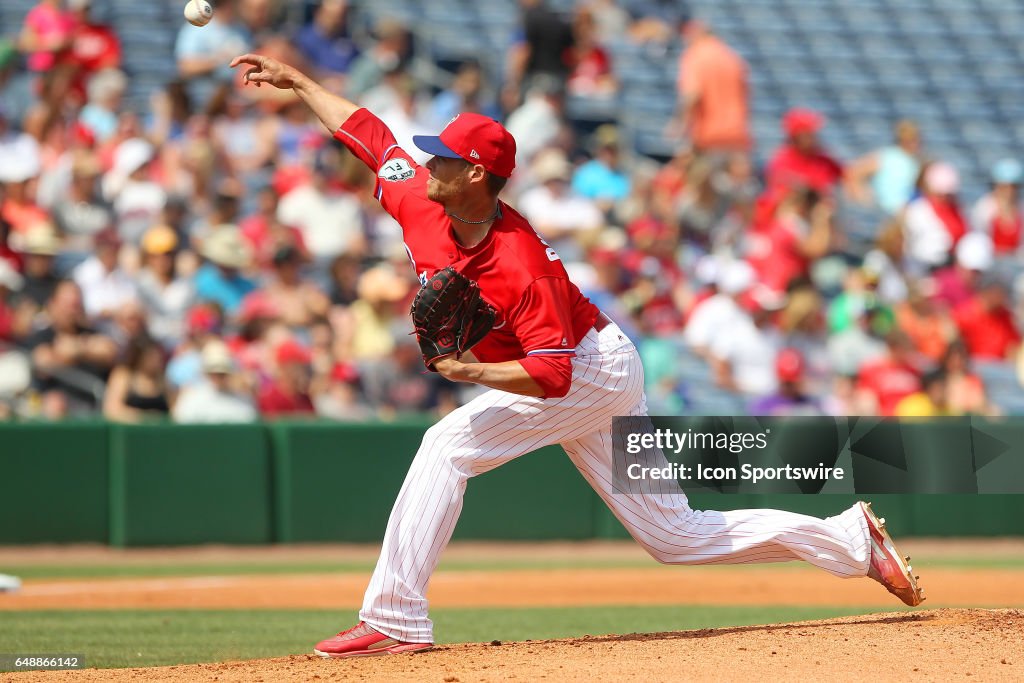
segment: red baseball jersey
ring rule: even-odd
[[[421,283],[449,265],[479,283],[482,295],[497,311],[495,327],[472,351],[481,362],[519,361],[545,390],[545,396],[565,395],[572,372],[568,360],[580,340],[594,324],[599,311],[569,279],[560,258],[519,213],[499,201],[499,214],[482,243],[468,249],[457,243],[451,222],[441,205],[426,198],[427,169],[417,164],[398,144],[385,124],[366,109],[357,110],[333,136],[378,174],[375,195],[385,209],[401,224],[407,252]]]

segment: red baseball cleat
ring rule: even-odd
[[[433,643],[411,643],[399,641],[389,637],[375,630],[363,621],[355,626],[317,644],[314,649],[315,654],[328,658],[335,658],[419,652],[433,648]]]
[[[889,592],[897,596],[908,606],[918,606],[925,600],[922,589],[917,586],[917,577],[913,575],[909,555],[903,559],[886,529],[884,518],[879,518],[873,513],[870,503],[860,502],[859,504],[866,518],[871,542],[871,552],[868,576],[882,584]]]

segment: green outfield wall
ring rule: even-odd
[[[234,426],[116,425],[100,423],[0,424],[0,544],[93,542],[122,546],[173,545],[208,543],[249,544],[315,542],[378,542],[383,534],[390,509],[428,422],[350,424],[307,422]],[[624,538],[627,534],[558,447],[546,447],[469,481],[463,513],[454,535],[458,539],[532,540]],[[991,536],[1024,535],[1024,495],[990,494],[885,494],[867,496],[888,519],[894,534],[927,536]],[[723,494],[702,492],[689,496],[696,509],[775,507],[821,516],[836,514],[859,497],[845,494]],[[1018,435],[1011,443],[1024,443],[1023,420],[1001,427]]]

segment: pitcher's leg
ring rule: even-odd
[[[691,510],[683,492],[665,492],[665,486],[635,493],[615,492],[613,487],[611,430],[607,429],[563,444],[572,462],[638,542],[658,561],[671,564],[744,564],[804,560],[840,577],[859,577],[867,574],[870,557],[870,545],[866,520],[859,507],[855,506],[838,515],[824,519],[779,510],[759,509],[721,512]]]
[[[441,554],[450,539],[462,508],[466,483],[470,477],[493,468],[526,452],[513,448],[505,449],[501,457],[490,453],[482,462],[479,435],[501,438],[497,422],[509,418],[503,407],[522,398],[500,392],[489,392],[449,415],[426,432],[391,512],[379,559],[364,598],[360,619],[382,633],[404,642],[432,642],[432,623],[427,615],[426,589]]]
[[[380,556],[360,613],[361,619],[382,633],[403,642],[430,642],[433,628],[427,614],[426,587],[458,520],[468,479],[542,446],[578,438],[592,431],[595,424],[610,424],[613,416],[629,409],[642,394],[642,373],[635,352],[600,356],[582,356],[573,361],[573,384],[567,396],[556,400],[543,400],[496,391],[488,392],[453,412],[427,432],[393,508]]]

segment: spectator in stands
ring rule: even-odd
[[[928,296],[922,291],[924,282],[910,288],[908,298],[896,306],[896,325],[907,335],[917,352],[923,357],[934,363],[940,362],[950,343],[957,338],[957,329],[946,307],[940,305],[934,297]]]
[[[148,312],[137,297],[126,301],[113,315],[109,321],[101,321],[98,328],[118,344],[119,353],[124,353],[130,344],[138,340],[150,340],[151,336],[148,330]]]
[[[678,108],[673,124],[677,126],[699,153],[717,155],[748,150],[751,142],[748,123],[749,97],[748,66],[741,56],[736,53],[702,21],[694,20],[685,24],[682,35],[688,46],[680,57],[677,85]]]
[[[275,136],[277,126],[271,118],[258,115],[250,101],[241,92],[233,91],[226,96],[224,112],[213,121],[211,128],[212,139],[218,152],[223,155],[228,171],[238,180],[248,182],[251,175],[259,177],[270,174],[266,170],[276,153]]]
[[[251,38],[246,29],[236,20],[236,0],[211,0],[215,14],[208,25],[199,27],[184,23],[179,31],[175,46],[175,54],[179,75],[187,86],[189,97],[197,108],[205,108],[217,93],[225,91],[232,78],[232,73],[228,65],[233,56],[247,51],[251,46]]]
[[[27,13],[19,40],[19,49],[28,54],[27,65],[30,71],[39,74],[50,72],[67,64],[67,54],[72,44],[76,27],[76,20],[72,12],[65,9],[63,0],[41,0]]]
[[[956,244],[967,232],[967,222],[960,210],[957,197],[960,185],[959,175],[955,167],[945,162],[937,162],[927,165],[923,173],[922,194],[907,205],[904,215],[904,234],[908,264],[920,274],[932,269],[945,265]]]
[[[120,67],[122,56],[121,45],[117,34],[112,27],[97,22],[93,0],[67,0],[76,24],[70,48],[70,59],[76,70],[73,86],[73,95],[77,98],[83,98],[85,94],[85,87],[91,77],[101,70]]]
[[[594,203],[571,192],[569,183],[572,177],[572,166],[561,150],[552,148],[539,153],[533,164],[533,175],[539,184],[523,193],[518,201],[518,208],[565,262],[580,260],[584,246],[595,238],[604,221],[601,212]]]
[[[236,368],[229,349],[220,339],[212,338],[201,348],[201,367],[206,380],[186,387],[176,400],[173,410],[173,418],[177,423],[245,423],[257,421],[259,415],[252,398],[234,387],[233,374]]]
[[[613,72],[611,56],[601,45],[597,36],[597,28],[594,15],[586,5],[579,5],[572,23],[573,45],[568,53],[568,63],[570,70],[567,80],[567,91],[573,95],[587,98],[606,99],[613,97],[618,89],[618,83]]]
[[[371,93],[367,93],[364,98],[365,106],[376,113],[392,132],[399,146],[404,150],[412,150],[409,154],[419,163],[426,163],[431,156],[414,146],[412,139],[414,135],[423,134],[431,129],[431,122],[421,113],[421,109],[417,83],[409,74],[401,73],[392,80],[392,89],[393,95],[389,104],[380,106],[370,104]]]
[[[141,138],[131,138],[119,144],[114,153],[113,167],[104,177],[102,183],[104,197],[113,204],[118,232],[125,242],[137,244],[146,230],[158,221],[167,201],[167,192],[151,178],[150,171],[156,150],[149,142]]]
[[[146,128],[147,138],[158,146],[163,146],[167,143],[176,143],[184,136],[187,124],[192,113],[192,104],[189,98],[185,82],[179,79],[171,80],[162,90],[155,91],[150,99],[150,115]]]
[[[258,398],[259,413],[264,417],[291,417],[316,414],[309,393],[311,356],[309,350],[294,340],[286,340],[274,350],[275,368],[273,380],[260,390]]]
[[[800,354],[804,366],[803,385],[804,392],[818,396],[823,395],[830,386],[834,372],[827,346],[828,334],[824,311],[823,296],[809,284],[794,289],[787,294],[785,306],[777,317],[777,324],[785,346]]]
[[[281,169],[276,173],[274,183],[279,192],[280,200],[277,206],[276,217],[278,224],[295,228],[301,236],[302,243],[318,266],[324,265],[339,254],[362,249],[364,238],[363,231],[364,219],[360,201],[352,193],[331,185],[328,178],[332,176],[340,155],[335,148],[326,148],[318,155],[320,171],[312,174],[302,168]]]
[[[484,75],[479,62],[473,58],[462,63],[448,86],[434,97],[429,108],[430,129],[442,129],[450,120],[460,113],[467,112],[481,113],[496,119],[502,119],[501,113],[493,99],[484,90]]]
[[[886,355],[886,346],[882,339],[891,328],[887,328],[886,323],[887,317],[881,308],[869,305],[849,312],[855,323],[842,331],[831,335],[827,341],[828,353],[832,366],[837,374],[846,377],[856,377],[861,368],[870,363],[882,358]]]
[[[0,108],[0,159],[4,159],[0,166],[0,183],[4,187],[0,199],[0,216],[9,226],[13,234],[22,233],[37,224],[49,220],[47,212],[37,204],[34,190],[35,182],[42,169],[41,150],[35,139],[24,133],[17,133],[8,129],[7,122]]]
[[[134,281],[120,266],[119,259],[122,242],[116,231],[112,227],[103,230],[95,236],[95,252],[72,271],[72,279],[77,283],[83,294],[84,309],[87,316],[95,325],[113,319],[116,312],[129,302],[137,298],[138,294]]]
[[[706,356],[718,337],[728,333],[738,325],[745,315],[739,303],[739,297],[751,287],[755,280],[755,272],[746,261],[732,261],[718,266],[716,276],[716,293],[697,304],[690,315],[683,334],[684,343],[692,350],[702,356]]]
[[[408,31],[404,25],[396,19],[385,17],[378,21],[374,30],[375,42],[354,60],[349,71],[346,86],[346,96],[350,99],[361,101],[362,96],[372,88],[379,84],[386,74],[401,72],[411,56],[411,39]]]
[[[86,324],[80,291],[77,285],[69,281],[62,281],[57,287],[47,305],[48,324],[29,336],[25,345],[32,352],[33,372],[33,385],[41,399],[41,412],[48,420],[60,419],[68,415],[91,411],[97,409],[96,398],[116,359],[118,351],[117,344],[109,337],[99,334]]]
[[[864,265],[858,268],[851,268],[844,278],[842,291],[832,301],[828,307],[828,328],[833,333],[840,333],[856,324],[856,319],[864,309],[877,307],[886,308],[879,298],[877,292],[879,281],[878,273]]]
[[[934,296],[937,302],[951,309],[955,309],[967,301],[974,295],[980,276],[992,268],[995,262],[994,244],[988,234],[976,230],[965,235],[956,246],[954,264],[936,271],[932,279],[934,286]]]
[[[830,194],[843,177],[843,166],[823,149],[818,134],[825,123],[824,117],[817,112],[809,109],[796,108],[789,111],[783,118],[782,125],[787,141],[775,154],[766,167],[766,180],[769,188],[806,186],[824,195]]]
[[[901,400],[921,390],[921,372],[915,360],[913,347],[908,337],[900,331],[893,331],[886,339],[886,353],[880,358],[869,361],[862,365],[857,375],[857,402],[860,410],[858,414],[869,415],[894,416],[897,405]]]
[[[875,245],[864,257],[863,265],[866,270],[875,274],[878,279],[877,292],[880,300],[891,305],[906,298],[908,289],[903,263],[903,227],[899,218],[891,218],[882,224]]]
[[[723,330],[715,336],[709,351],[716,384],[722,388],[752,396],[765,396],[775,391],[778,383],[775,367],[777,356],[782,347],[782,338],[772,321],[774,314],[784,306],[784,297],[766,288],[755,286],[741,297],[743,311],[728,330]]]
[[[295,247],[306,259],[310,256],[300,232],[294,227],[283,225],[277,218],[278,198],[276,189],[272,185],[260,189],[257,195],[255,211],[240,222],[239,228],[243,236],[253,250],[255,261],[261,271],[271,268],[274,255],[280,248],[287,246]]]
[[[814,397],[806,393],[804,388],[805,366],[804,358],[798,350],[791,348],[784,348],[778,352],[775,361],[775,368],[778,385],[776,392],[753,401],[749,407],[749,414],[756,416],[815,416],[824,414],[819,401]]]
[[[209,211],[191,226],[190,233],[192,238],[201,240],[220,226],[227,225],[235,225],[239,217],[241,196],[245,190],[238,181],[230,178],[225,178],[217,185],[212,194]]]
[[[61,249],[61,240],[51,223],[44,222],[37,224],[21,235],[14,245],[18,250],[24,261],[23,271],[24,285],[17,299],[31,310],[33,315],[44,307],[52,298],[61,280],[55,268],[55,258]]]
[[[315,8],[312,19],[298,33],[295,39],[296,47],[318,75],[318,79],[336,82],[336,92],[342,93],[343,76],[348,72],[360,52],[350,34],[348,23],[348,0],[321,0]]]
[[[194,283],[198,300],[215,302],[227,313],[232,315],[237,312],[245,296],[256,289],[256,284],[240,272],[250,267],[252,258],[251,250],[242,237],[237,227],[233,225],[216,226],[203,241],[199,252],[207,262],[196,273]]]
[[[359,376],[354,367],[346,363],[340,362],[335,364],[321,386],[321,390],[314,393],[313,402],[318,416],[327,419],[350,422],[361,422],[373,419],[373,411],[362,398],[359,386]]]
[[[893,414],[897,417],[941,417],[953,414],[947,401],[948,393],[948,387],[946,375],[942,370],[934,370],[924,374],[921,380],[921,390],[902,398],[896,405]]]
[[[19,292],[24,285],[24,279],[8,260],[0,258],[0,354],[4,351],[10,342],[19,340],[28,333],[31,321],[26,315],[20,314],[9,295],[14,292]]]
[[[986,273],[979,280],[976,294],[955,309],[954,317],[961,336],[972,359],[999,360],[1012,360],[1020,346],[1021,336],[1007,302],[1007,293],[1005,284],[994,273]]]
[[[268,299],[281,313],[280,321],[292,328],[293,332],[299,333],[316,321],[325,319],[330,305],[328,297],[312,282],[301,277],[303,258],[301,252],[293,245],[283,245],[275,253],[272,260],[273,270],[263,289]]]
[[[223,323],[222,313],[219,308],[211,304],[202,304],[191,307],[185,318],[185,334],[168,363],[166,375],[173,391],[178,391],[202,381],[203,373],[201,355],[202,351],[210,340],[219,338]]]
[[[103,403],[103,414],[107,419],[118,422],[133,423],[167,416],[170,410],[169,396],[165,378],[165,351],[159,344],[149,338],[139,338],[131,342],[125,351],[119,364],[111,371]]]
[[[186,313],[192,308],[195,296],[192,280],[178,276],[176,260],[179,244],[178,236],[173,229],[165,225],[158,225],[149,229],[142,238],[143,267],[137,276],[137,288],[140,299],[148,312],[149,331],[167,350],[171,350],[184,337]]]
[[[567,58],[573,47],[573,34],[571,26],[558,14],[551,10],[543,0],[520,0],[522,37],[508,52],[507,74],[504,99],[507,108],[511,108],[510,104],[517,101],[524,85],[528,86],[537,76],[546,76],[564,84],[570,69]]]
[[[576,169],[572,182],[572,188],[578,195],[593,200],[601,210],[607,213],[612,209],[615,203],[626,198],[631,188],[630,178],[621,162],[621,142],[618,129],[612,124],[603,124],[597,128],[593,136],[592,147],[593,158]]]
[[[1024,213],[1019,190],[1024,178],[1024,166],[1017,159],[1007,158],[996,163],[991,170],[991,190],[975,202],[970,216],[973,229],[988,234],[991,238],[996,253],[1009,255],[1016,254],[1021,246],[1022,230],[1024,226]]]
[[[347,307],[358,299],[358,284],[360,276],[360,260],[357,256],[350,254],[341,254],[331,262],[329,272],[330,281],[327,290],[333,307]]]
[[[410,293],[409,282],[388,265],[378,265],[365,271],[359,278],[358,289],[359,298],[349,306],[342,322],[344,327],[339,332],[349,350],[346,356],[358,361],[376,361],[390,357],[396,345],[396,332],[408,326],[404,309]]]
[[[237,12],[239,21],[239,25],[248,37],[251,43],[262,50],[268,43],[280,39],[279,27],[284,21],[282,4],[274,0],[238,0]]]
[[[948,346],[939,368],[945,373],[947,394],[946,402],[952,415],[991,415],[996,412],[989,402],[984,384],[979,376],[970,370],[970,357],[966,347],[961,340],[957,340]]]
[[[874,151],[852,162],[845,171],[844,189],[853,200],[865,205],[876,205],[889,215],[894,215],[901,211],[914,195],[921,168],[922,154],[920,132],[916,124],[908,120],[902,120],[895,126],[895,144]]]
[[[60,194],[51,210],[54,222],[65,238],[65,249],[70,252],[84,254],[93,248],[96,236],[102,231],[114,225],[113,207],[101,195],[98,180],[101,170],[98,158],[91,151],[81,150],[73,156],[71,167],[71,182],[65,193]]]
[[[422,373],[422,354],[413,336],[402,335],[396,339],[392,351],[387,360],[366,366],[365,382],[368,395],[382,417],[389,419],[399,415],[421,414],[426,412],[443,413],[450,410],[455,391],[449,383],[440,381],[436,373]]]
[[[710,250],[716,229],[724,214],[724,205],[713,184],[714,164],[706,157],[698,157],[688,166],[685,185],[680,193],[673,213],[680,226],[682,239],[706,249]]]
[[[833,243],[835,206],[833,200],[808,187],[796,187],[785,194],[772,219],[766,224],[751,231],[748,238],[748,258],[758,274],[759,281],[777,292],[784,292],[793,280],[808,277],[812,263],[829,253]]]
[[[128,85],[127,76],[121,71],[115,68],[106,68],[97,73],[88,81],[87,92],[88,100],[79,115],[79,121],[88,128],[99,142],[104,142],[110,139],[116,132],[124,95]]]
[[[538,152],[556,142],[562,132],[564,124],[563,112],[564,102],[564,90],[561,82],[550,76],[542,75],[534,77],[528,84],[523,104],[511,112],[506,122],[506,128],[517,141],[516,158],[517,167],[522,168],[528,167]]]

